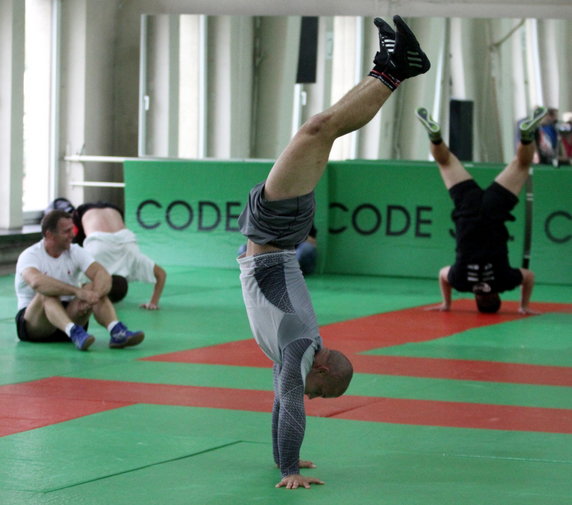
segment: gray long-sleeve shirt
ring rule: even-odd
[[[241,268],[241,280],[245,305],[254,337],[263,351],[274,363],[274,399],[272,428],[274,458],[284,476],[299,473],[299,454],[305,431],[304,391],[306,376],[311,368],[315,354],[320,348],[322,343],[315,315],[304,279],[293,251],[282,251],[237,259]]]

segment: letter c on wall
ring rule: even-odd
[[[336,202],[332,202],[329,207],[332,209],[336,208],[341,210],[347,213],[348,212],[348,208],[344,204]],[[343,226],[338,228],[334,228],[330,227],[328,231],[329,231],[330,234],[338,234],[344,232],[347,228],[347,226]]]
[[[161,208],[161,204],[155,200],[145,200],[138,205],[136,214],[137,220],[141,227],[145,229],[154,229],[160,226],[160,220],[152,224],[148,224],[144,222],[141,215],[144,207],[148,205],[152,205],[158,208]]]
[[[545,233],[548,238],[553,242],[559,243],[563,243],[567,242],[572,238],[572,234],[569,234],[562,237],[558,237],[553,234],[551,230],[551,225],[553,220],[557,217],[563,217],[567,219],[572,222],[572,215],[565,211],[556,211],[548,216],[545,222]]]

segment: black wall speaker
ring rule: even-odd
[[[450,102],[450,108],[449,115],[450,119],[449,148],[461,161],[472,161],[473,157],[473,109],[474,105],[473,101],[467,100],[460,100],[452,99]]]
[[[316,77],[317,56],[318,38],[318,17],[302,17],[301,26],[298,63],[296,83],[300,84],[305,83],[316,83]]]

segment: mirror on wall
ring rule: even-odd
[[[376,30],[368,18],[344,16],[329,17],[267,16],[145,15],[142,20],[139,155],[191,158],[274,158],[306,118],[330,105],[367,73],[378,44]],[[366,130],[335,142],[332,158],[396,158],[427,159],[427,149],[414,117],[415,107],[422,105],[430,109],[448,133],[451,128],[473,141],[466,147],[476,161],[505,161],[514,153],[516,121],[538,104],[559,108],[561,115],[572,108],[572,93],[562,75],[569,57],[562,42],[571,36],[570,22],[561,20],[506,19],[414,18],[408,20],[432,62],[430,73],[405,84],[396,94],[396,98]]]

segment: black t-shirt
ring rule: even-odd
[[[457,262],[449,269],[448,280],[449,284],[454,287],[457,291],[464,292],[473,292],[473,287],[488,285],[490,288],[490,292],[499,293],[513,289],[522,283],[523,277],[520,269],[512,268],[507,262],[504,264],[498,264],[488,263],[480,264],[476,263],[464,264]]]
[[[492,292],[501,292],[513,289],[522,283],[522,275],[519,269],[511,267],[508,260],[508,243],[509,235],[505,221],[514,221],[511,211],[518,201],[516,195],[494,181],[486,190],[482,190],[472,178],[453,186],[449,191],[455,205],[452,218],[455,223],[456,255],[455,264],[451,267],[448,277],[449,283],[458,291],[471,292],[476,284],[485,283],[489,285]]]

